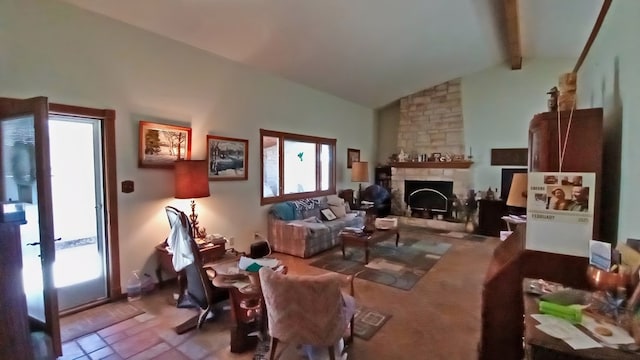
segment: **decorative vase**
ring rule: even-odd
[[[476,229],[476,225],[474,221],[472,216],[468,216],[466,222],[465,227],[465,231],[468,233],[474,233]]]

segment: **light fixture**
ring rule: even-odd
[[[368,162],[352,162],[352,167],[351,182],[359,182],[358,199],[359,204],[361,200],[362,190],[362,182],[368,182],[369,180]]]
[[[512,179],[511,185],[508,196],[506,204],[508,206],[520,208],[526,208],[527,204],[527,188],[528,182],[526,173],[514,173]]]
[[[207,161],[205,160],[176,160],[174,169],[175,175],[175,190],[174,197],[178,199],[191,199],[191,213],[189,217],[191,224],[192,235],[194,239],[199,238],[203,238],[207,235],[205,228],[199,228],[198,223],[198,216],[195,210],[195,198],[201,198],[210,196]]]

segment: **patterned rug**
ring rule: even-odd
[[[358,337],[364,340],[369,340],[386,322],[391,316],[377,311],[373,309],[358,305],[356,309],[354,324],[354,336]],[[264,360],[268,359],[270,347],[270,339],[268,338],[258,342],[254,355],[253,360]],[[307,358],[300,349],[300,346],[294,351],[299,354],[300,359],[307,359]]]
[[[452,231],[450,232],[446,232],[440,233],[440,235],[448,237],[467,240],[476,241],[484,241],[486,238],[486,236],[461,232]]]
[[[341,248],[337,247],[320,256],[317,260],[313,261],[309,265],[344,274],[353,275],[359,278],[405,290],[409,290],[432,268],[451,246],[451,244],[427,239],[417,239],[410,235],[405,237],[401,230],[400,244],[396,248],[394,239],[381,242],[370,247],[369,263],[365,266],[364,261],[365,256],[363,247],[350,246],[346,248],[346,259],[343,259]]]
[[[62,342],[66,342],[82,336],[102,329],[144,313],[144,311],[139,309],[130,303],[121,301],[103,305],[71,315],[60,318],[60,329]]]

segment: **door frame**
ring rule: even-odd
[[[100,120],[102,131],[103,151],[101,155],[104,166],[104,182],[105,204],[104,208],[105,228],[105,241],[107,261],[107,300],[103,302],[118,300],[123,297],[120,280],[120,269],[119,246],[117,188],[116,157],[115,130],[115,111],[110,109],[98,109],[53,103],[49,103],[49,115],[75,116]],[[96,302],[70,309],[62,314],[66,315],[92,307],[101,302]]]

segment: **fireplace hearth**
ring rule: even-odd
[[[410,209],[413,217],[428,218],[448,219],[452,218],[452,213],[454,200],[453,195],[453,182],[449,181],[410,180],[405,180],[404,200]]]

